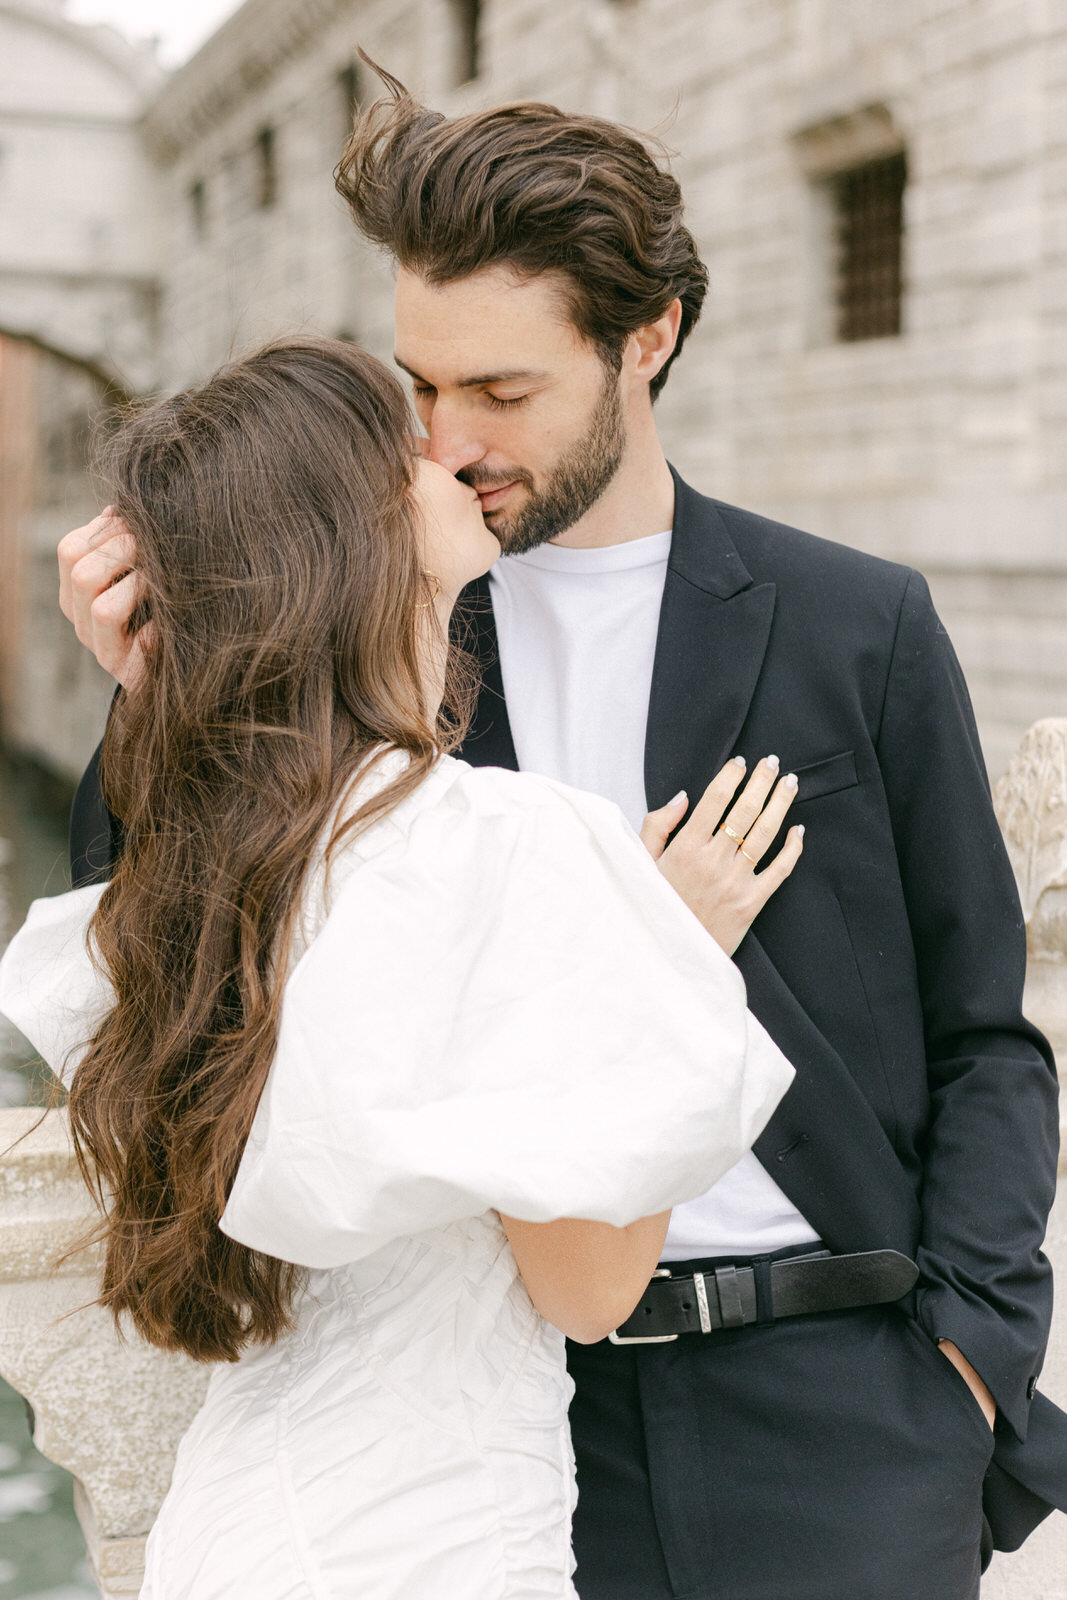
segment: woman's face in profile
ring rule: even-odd
[[[489,570],[500,555],[500,545],[483,520],[478,493],[457,479],[445,468],[425,458],[417,461],[413,497],[422,525],[423,568],[439,580],[442,596],[454,601],[463,587]]]

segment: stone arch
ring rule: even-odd
[[[0,0],[0,206],[5,224],[0,237],[0,327],[93,367],[124,387],[146,387],[153,368],[158,289],[154,218],[154,170],[140,134],[140,116],[161,75],[148,52],[134,48],[109,28],[80,26],[62,15],[57,0]]]

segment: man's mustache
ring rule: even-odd
[[[499,488],[516,482],[532,489],[532,475],[525,470],[518,467],[491,472],[483,472],[474,467],[460,469],[455,475],[459,481],[480,493]]]

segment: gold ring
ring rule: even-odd
[[[758,865],[758,858],[753,858],[749,853],[745,851],[743,847],[739,846],[739,853],[755,867]]]
[[[740,847],[745,843],[745,837],[739,834],[731,828],[729,824],[723,823],[721,832],[723,832]]]

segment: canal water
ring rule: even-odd
[[[97,1593],[90,1580],[82,1537],[73,1511],[72,1478],[33,1449],[24,1401],[0,1379],[0,1600],[93,1600]],[[64,797],[32,771],[11,766],[0,754],[0,950],[20,922],[31,899],[68,888]],[[51,1080],[24,1039],[0,1018],[0,1107],[46,1103]]]

